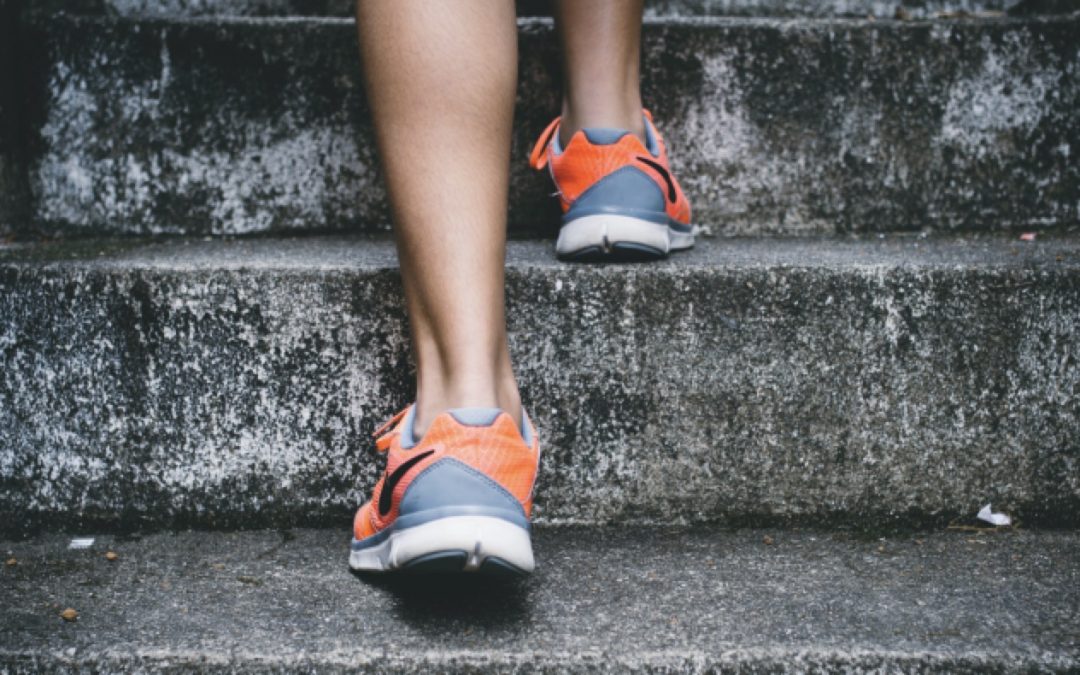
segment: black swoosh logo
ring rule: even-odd
[[[667,195],[670,202],[675,204],[677,197],[675,186],[673,181],[667,169],[660,164],[644,157],[638,156],[637,160],[642,162],[649,166],[659,173],[665,181],[667,185],[668,191]]]
[[[410,469],[424,459],[433,454],[436,450],[429,450],[407,460],[398,466],[393,473],[389,475],[383,485],[380,495],[378,507],[380,516],[385,517],[390,511],[392,507],[392,498],[394,490],[399,482]]]

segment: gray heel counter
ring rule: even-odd
[[[599,180],[575,200],[563,219],[564,224],[576,218],[601,214],[626,215],[660,223],[667,223],[665,195],[659,185],[641,170],[633,166],[625,166]]]
[[[527,528],[528,520],[520,503],[515,497],[495,481],[481,472],[453,458],[443,458],[430,466],[412,481],[405,493],[400,504],[399,518],[411,524],[453,515],[484,515],[502,518]]]

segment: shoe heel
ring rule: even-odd
[[[531,572],[534,566],[528,519],[516,498],[486,475],[453,458],[445,458],[425,469],[409,486],[401,501],[394,534],[390,539],[389,567],[419,572],[465,571],[497,574]]]

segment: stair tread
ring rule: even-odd
[[[698,529],[538,528],[534,535],[539,570],[527,581],[510,583],[422,578],[353,577],[346,567],[347,523],[340,528],[316,530],[164,533],[141,537],[99,537],[90,550],[68,550],[69,537],[57,534],[0,544],[19,564],[0,569],[6,594],[0,609],[0,668],[90,667],[113,672],[162,667],[236,671],[357,668],[393,672],[501,667],[606,671],[662,667],[702,671],[708,668],[915,668],[922,672],[1079,668],[1080,533],[1067,531],[929,532],[864,539],[826,532]],[[78,621],[67,624],[57,616],[66,606],[78,610]],[[103,558],[110,548],[120,555],[114,563]]]
[[[989,234],[881,235],[791,238],[734,238],[700,237],[694,249],[671,254],[666,260],[644,265],[638,264],[591,266],[557,261],[552,239],[512,239],[507,246],[507,265],[512,268],[540,267],[573,270],[633,270],[637,272],[676,272],[681,268],[740,267],[860,268],[870,266],[934,267],[963,265],[975,267],[1027,267],[1041,265],[1072,269],[1080,265],[1080,236],[1070,233],[1041,233],[1036,241],[1022,241],[1014,234]],[[226,269],[275,270],[364,270],[397,268],[394,244],[389,236],[360,234],[236,239],[113,239],[63,240],[0,244],[0,265],[19,267],[54,265],[108,269],[141,268],[171,270]]]

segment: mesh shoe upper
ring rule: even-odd
[[[590,134],[588,130],[578,130],[563,149],[558,142],[558,134],[561,118],[554,119],[541,135],[531,154],[530,165],[539,171],[547,167],[556,186],[564,215],[570,213],[576,202],[605,179],[629,167],[647,177],[658,187],[664,202],[664,213],[676,223],[690,224],[691,207],[679,184],[670,171],[666,149],[648,111],[644,111],[646,131],[646,144],[629,131],[616,134]]]
[[[463,424],[449,412],[438,415],[418,443],[410,444],[411,435],[406,425],[411,423],[410,407],[399,413],[376,432],[378,448],[388,454],[386,471],[375,486],[371,499],[358,510],[354,520],[354,538],[363,540],[387,528],[399,518],[404,497],[420,476],[444,460],[452,460],[465,470],[492,482],[492,487],[512,498],[527,518],[531,511],[533,490],[539,458],[539,449],[535,431],[526,417],[526,437],[508,414],[501,411],[490,425]],[[400,468],[400,473],[388,497],[383,495],[384,488]]]

